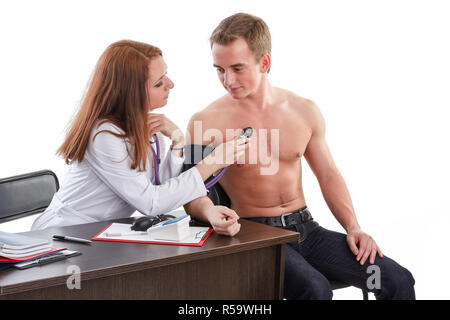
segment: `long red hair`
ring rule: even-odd
[[[110,133],[121,138],[128,138],[132,147],[130,156],[132,160],[131,169],[146,170],[146,162],[150,148],[150,143],[148,137],[146,120],[148,111],[149,99],[147,89],[148,71],[150,60],[163,54],[159,48],[144,43],[128,40],[123,40],[111,44],[101,56],[96,66],[87,91],[79,109],[68,131],[64,143],[57,149],[57,154],[63,157],[66,163],[70,164],[74,161],[82,162],[89,142],[90,134],[95,124],[99,120],[97,127],[104,122],[111,122],[123,130],[123,135],[108,131]]]

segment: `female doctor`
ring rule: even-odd
[[[194,167],[182,173],[184,136],[178,127],[164,115],[150,112],[166,105],[170,90],[175,86],[166,74],[166,67],[160,49],[144,43],[123,40],[110,45],[100,57],[85,96],[63,143],[57,152],[71,166],[60,189],[54,196],[49,206],[33,223],[32,230],[86,223],[129,217],[136,210],[146,215],[153,216],[169,212],[207,193],[204,182],[214,172],[231,164],[221,159],[231,159],[236,163],[248,147],[248,138],[230,140],[220,145],[206,158]],[[219,205],[210,208],[219,212],[220,220],[211,222],[218,232],[236,232],[229,227],[240,228],[240,224],[235,223],[239,217],[233,210]],[[165,154],[164,136],[168,137],[172,143],[164,159],[157,160],[156,154]]]

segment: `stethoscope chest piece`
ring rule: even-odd
[[[243,132],[240,137],[245,137],[250,138],[250,137],[253,133],[253,128],[251,127],[247,127],[243,129]]]

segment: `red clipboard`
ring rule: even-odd
[[[169,245],[190,246],[192,246],[201,247],[213,231],[213,228],[209,228],[208,230],[202,238],[201,242],[195,243],[188,243],[160,241],[142,241],[123,239],[118,239],[102,238],[98,237],[109,228],[112,224],[112,223],[105,228],[98,233],[98,234],[91,238],[91,240],[96,241],[116,242],[137,243],[150,244]]]

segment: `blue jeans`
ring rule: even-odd
[[[368,258],[362,266],[356,259],[356,256],[352,253],[346,241],[346,235],[323,228],[316,222],[312,220],[304,223],[285,227],[286,229],[300,233],[300,241],[289,242],[286,246],[285,263],[284,295],[287,300],[296,299],[332,299],[333,294],[328,280],[334,280],[354,286],[375,294],[376,299],[386,299],[415,300],[414,286],[415,280],[409,271],[385,255],[381,258],[377,255],[374,265],[379,267],[378,278],[377,282],[375,271],[367,268],[371,265]]]

